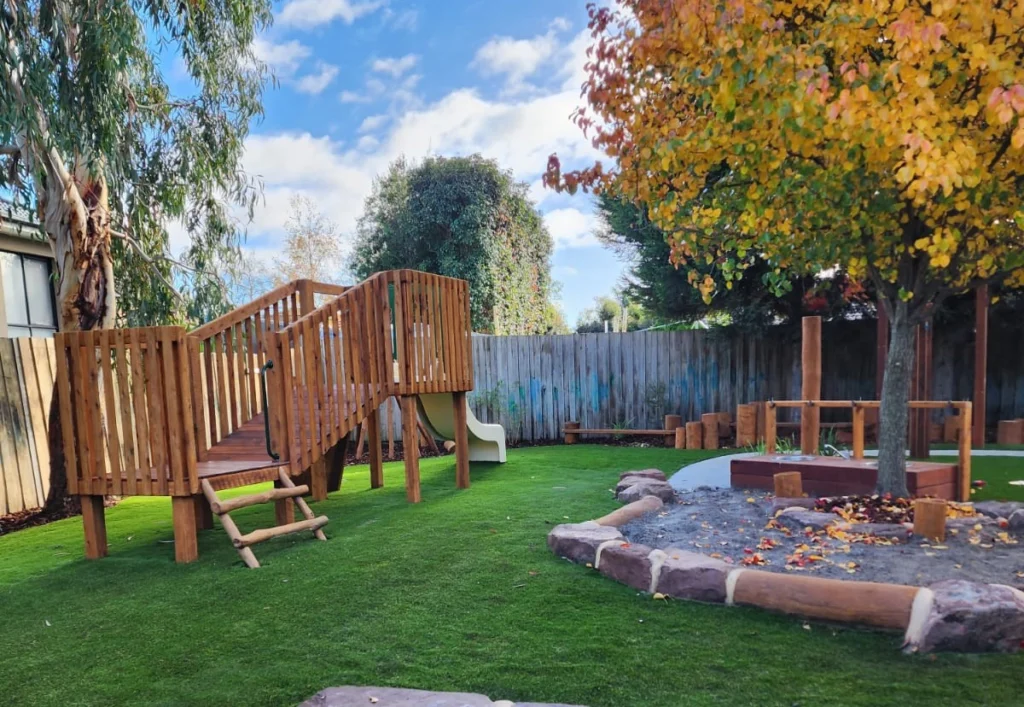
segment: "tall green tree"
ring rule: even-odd
[[[475,331],[498,334],[542,333],[558,326],[550,302],[552,290],[550,267],[552,240],[540,216],[528,198],[528,188],[491,160],[475,157],[429,158],[415,167],[402,158],[391,165],[387,173],[376,180],[358,224],[352,267],[357,277],[364,278],[380,270],[410,268],[465,279],[470,283],[472,324]]]
[[[231,209],[241,206],[251,209],[260,189],[239,168],[251,120],[259,115],[267,71],[252,53],[253,39],[272,19],[269,0],[205,0],[201,2],[166,2],[162,0],[20,0],[0,4],[0,189],[35,209],[55,251],[57,301],[61,328],[67,331],[114,327],[118,320],[118,292],[122,292],[121,322],[131,324],[199,318],[224,305],[223,293],[212,270],[219,255],[236,247],[238,231]],[[47,505],[62,504],[66,487],[57,416],[51,409],[52,492]],[[159,67],[179,58],[189,78],[187,90],[173,94]],[[182,259],[170,256],[168,226],[177,221],[189,232],[190,243]]]

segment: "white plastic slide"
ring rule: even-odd
[[[469,447],[469,461],[506,463],[505,433],[503,426],[496,424],[485,424],[478,421],[471,409],[467,409],[467,419]],[[424,394],[418,396],[418,405],[420,414],[429,432],[437,438],[444,440],[453,440],[455,436],[454,415],[451,394]]]

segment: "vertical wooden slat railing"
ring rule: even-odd
[[[473,387],[468,282],[417,271],[403,270],[382,273],[386,282],[395,290],[395,306],[394,321],[397,356],[397,395],[470,391]]]
[[[259,378],[261,368],[268,359],[264,347],[266,334],[279,331],[291,325],[310,310],[315,295],[335,297],[346,291],[347,287],[304,280],[298,280],[277,288],[257,299],[191,332],[189,362],[193,375],[193,388],[190,402],[195,416],[194,434],[198,441],[199,459],[204,461],[210,448],[262,412],[264,403]]]
[[[190,495],[198,492],[199,484],[196,469],[196,443],[193,429],[188,341],[181,327],[155,327],[129,330],[100,330],[56,334],[56,381],[70,493],[82,495]]]
[[[383,278],[375,276],[353,288],[343,290],[339,295],[276,332],[267,332],[267,351],[274,364],[268,373],[268,386],[271,444],[295,475],[309,468],[391,394],[384,363],[391,360],[390,312]]]

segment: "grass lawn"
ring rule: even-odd
[[[83,561],[80,520],[73,519],[0,537],[0,698],[9,705],[120,704],[291,705],[330,685],[370,684],[479,692],[498,698],[603,705],[1019,705],[1024,656],[902,656],[899,635],[831,627],[751,609],[657,601],[549,554],[544,537],[554,523],[591,519],[616,507],[609,490],[622,469],[655,467],[671,472],[701,452],[580,445],[512,450],[507,465],[473,465],[473,488],[456,492],[452,457],[423,461],[423,504],[405,504],[401,464],[386,465],[386,488],[370,492],[366,466],[346,469],[343,491],[314,509],[331,517],[326,544],[300,537],[275,540],[255,548],[264,568],[246,570],[220,529],[200,533],[200,562],[185,566],[174,565],[168,499],[129,499],[107,513],[111,556],[99,562]],[[1024,495],[1005,481],[1024,477],[1024,460],[978,458],[974,474],[990,483],[976,498]],[[269,523],[273,510],[268,505],[234,513],[243,530]]]

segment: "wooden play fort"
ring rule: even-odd
[[[416,439],[419,396],[450,394],[456,456],[456,486],[469,487],[466,392],[474,386],[467,282],[411,270],[381,272],[351,288],[302,280],[290,283],[193,331],[173,326],[61,333],[56,335],[56,379],[69,490],[82,501],[87,557],[98,558],[107,554],[104,496],[171,496],[176,560],[181,563],[197,559],[197,530],[211,527],[214,512],[247,566],[259,567],[250,546],[278,535],[305,531],[322,540],[326,516],[316,516],[302,497],[308,494],[317,502],[339,488],[348,436],[366,420],[371,436],[378,433],[377,408],[392,395],[401,401],[406,439]],[[242,534],[229,514],[241,507],[273,501],[276,508],[276,526]],[[407,500],[420,501],[418,446],[409,443],[404,447]],[[224,500],[217,491],[269,481],[275,489]],[[379,439],[371,439],[371,486],[383,485]],[[295,505],[305,518],[294,521]]]

